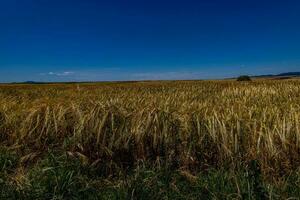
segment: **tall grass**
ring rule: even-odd
[[[0,136],[1,146],[16,154],[20,157],[16,171],[22,169],[25,177],[29,167],[37,165],[49,151],[56,151],[63,152],[66,156],[80,161],[81,165],[90,169],[94,169],[104,177],[120,176],[138,168],[142,164],[156,170],[178,170],[186,177],[192,178],[198,174],[215,169],[231,169],[235,173],[245,169],[254,173],[251,167],[255,161],[262,180],[282,185],[285,178],[300,169],[300,82],[296,80],[282,80],[280,81],[254,81],[247,83],[227,81],[183,81],[120,83],[53,85],[0,85]],[[67,171],[67,178],[75,176]],[[237,194],[241,199],[243,194]]]

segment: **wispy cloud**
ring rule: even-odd
[[[75,72],[67,71],[63,71],[65,72],[54,72],[42,73],[39,75],[43,75],[56,76],[69,76],[75,74]]]
[[[59,80],[59,81],[63,80],[70,81],[103,81],[124,80],[173,80],[194,79],[198,79],[205,78],[209,77],[206,72],[202,71],[185,70],[173,71],[150,71],[146,72],[140,71],[139,72],[135,71],[125,71],[118,68],[107,68],[99,70],[92,70],[70,71],[56,72],[52,71],[45,73],[39,74],[44,76],[48,80],[54,81]]]
[[[161,70],[155,70],[147,71],[142,69],[138,70],[125,70],[120,67],[101,68],[97,69],[76,69],[72,70],[72,69],[60,71],[51,71],[40,74],[39,80],[44,81],[96,81],[137,80],[187,80],[208,79],[227,78],[234,77],[245,74],[253,75],[262,74],[274,73],[274,68],[266,66],[261,66],[260,70],[256,70],[256,74],[252,72],[252,66],[241,64],[237,66],[211,66],[204,68],[199,69],[195,68],[189,68],[173,69],[169,71]]]

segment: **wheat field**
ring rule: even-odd
[[[1,143],[0,156],[0,197],[19,199],[94,199],[275,199],[299,198],[300,191],[300,80],[257,80],[249,82],[237,82],[232,80],[222,81],[163,81],[66,84],[18,85],[0,85],[0,139]]]

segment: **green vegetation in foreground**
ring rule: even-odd
[[[196,174],[192,174],[187,171],[174,169],[166,167],[150,167],[143,163],[130,170],[123,171],[108,177],[104,174],[94,165],[88,165],[82,160],[66,154],[50,152],[45,154],[41,160],[25,171],[18,169],[23,161],[17,157],[15,153],[2,149],[0,156],[0,162],[1,168],[0,177],[0,199],[111,199],[283,199],[300,196],[300,190],[299,186],[300,176],[300,172],[296,171],[288,176],[281,179],[281,184],[279,185],[263,180],[261,174],[258,163],[254,160],[246,167],[238,169],[208,169]]]

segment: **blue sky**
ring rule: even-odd
[[[200,79],[229,77],[244,74],[261,74],[278,73],[290,71],[300,71],[300,1],[228,0],[184,1],[170,0],[114,0],[108,1],[89,0],[0,0],[0,82],[25,81],[29,80],[40,81],[81,81],[164,79]]]

